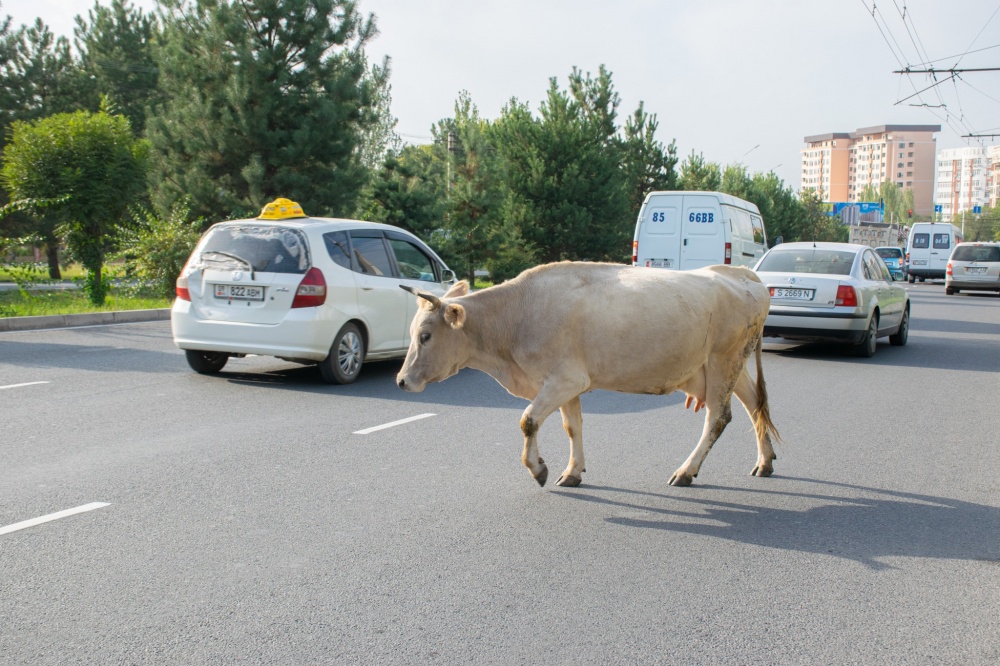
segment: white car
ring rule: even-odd
[[[408,286],[443,295],[456,276],[434,252],[410,232],[388,225],[353,220],[307,217],[296,203],[281,198],[265,207],[260,217],[216,223],[203,235],[178,279],[171,318],[174,343],[185,352],[190,367],[202,374],[218,373],[232,356],[267,355],[291,361],[318,364],[324,381],[345,384],[355,381],[364,361],[405,356],[410,342],[409,325],[417,309],[417,299],[399,286]]]
[[[808,341],[838,341],[852,344],[859,356],[871,357],[875,353],[877,338],[888,335],[891,345],[904,346],[908,338],[910,307],[908,293],[902,285],[895,282],[884,262],[873,249],[867,246],[845,243],[797,242],[778,245],[768,251],[755,266],[755,271],[770,291],[771,303],[764,329],[765,336]]]
[[[1000,292],[1000,242],[964,242],[956,245],[947,263],[945,279],[945,293],[950,296],[963,290],[970,291],[993,291]]]

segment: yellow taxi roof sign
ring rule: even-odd
[[[307,217],[299,204],[286,198],[278,198],[263,207],[257,219],[274,220]]]

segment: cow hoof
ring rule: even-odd
[[[693,480],[693,476],[689,474],[683,474],[679,473],[676,473],[670,478],[669,485],[673,486],[686,487],[691,485]]]
[[[767,477],[771,476],[773,472],[773,468],[770,466],[765,466],[757,465],[752,471],[750,475],[760,477]]]
[[[532,473],[533,478],[536,480],[541,487],[544,487],[547,480],[548,474],[548,468],[545,464],[541,465],[541,470],[538,474]]]
[[[556,485],[566,487],[576,487],[580,485],[583,480],[579,477],[568,474],[563,474],[556,483]]]

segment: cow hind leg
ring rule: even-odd
[[[560,486],[573,487],[579,486],[582,481],[582,473],[586,471],[585,466],[582,442],[582,408],[579,395],[560,407],[564,429],[570,440],[571,449],[568,465],[556,483]]]
[[[756,464],[751,472],[752,476],[765,477],[770,476],[773,472],[772,460],[777,460],[770,436],[769,429],[764,417],[760,398],[748,372],[744,370],[735,388],[735,394],[743,405],[755,426],[758,454]],[[766,395],[762,398],[766,400]]]
[[[732,387],[735,382],[727,383],[721,386],[707,386],[706,397],[706,403],[707,411],[703,431],[698,444],[681,467],[676,470],[669,480],[669,485],[680,486],[689,486],[697,475],[705,458],[732,418],[731,407]]]

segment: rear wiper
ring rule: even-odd
[[[206,258],[206,255],[215,255],[234,260],[245,265],[249,269],[250,275],[250,279],[254,280],[254,274],[253,266],[251,262],[237,255],[219,251],[207,251],[202,253],[202,259]]]

